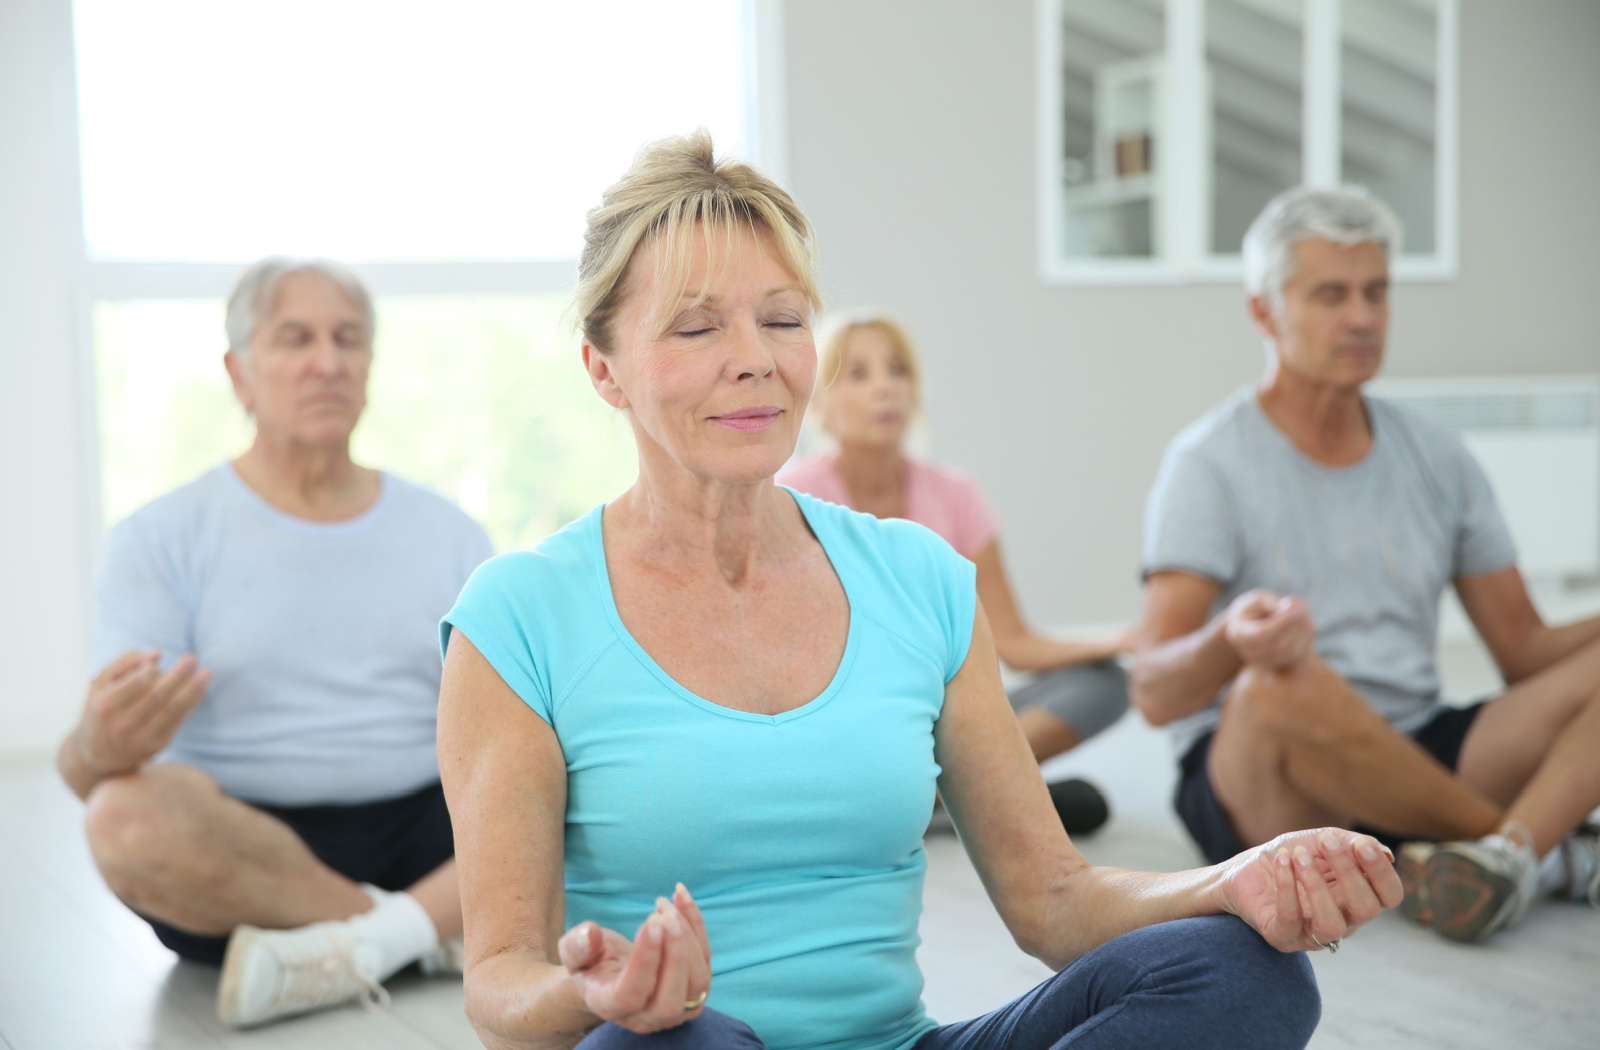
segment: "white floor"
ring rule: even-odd
[[[0,1050],[188,1050],[192,1048],[435,1050],[478,1046],[462,1015],[460,982],[403,976],[392,983],[393,1008],[382,1015],[350,1007],[239,1034],[221,1028],[212,1016],[216,971],[175,961],[143,924],[115,902],[94,871],[78,829],[82,809],[42,761],[0,767]],[[1314,1047],[1586,1048],[1600,1047],[1600,914],[1580,906],[1550,904],[1537,909],[1524,927],[1485,946],[1461,948],[1388,916],[1351,940],[1337,957],[1314,956],[1326,1004]],[[921,952],[929,1011],[942,1022],[964,1019],[1002,1004],[1046,976],[1046,969],[1013,947],[954,836],[934,835],[928,839],[929,871]],[[1173,869],[1196,863],[1191,847],[1171,823],[1123,817],[1080,845],[1093,861],[1132,868]]]

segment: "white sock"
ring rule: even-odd
[[[1551,896],[1563,895],[1568,888],[1568,876],[1566,855],[1570,842],[1563,840],[1540,861],[1539,878],[1539,890],[1541,894]]]
[[[369,975],[380,982],[438,946],[438,935],[432,921],[417,900],[405,892],[389,892],[370,885],[363,885],[363,889],[375,903],[373,908],[346,921],[353,940],[357,964]]]
[[[1590,880],[1593,876],[1596,859],[1592,845],[1577,835],[1570,835],[1548,853],[1540,865],[1540,891],[1545,894],[1573,899],[1583,899]]]

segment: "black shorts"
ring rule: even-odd
[[[1180,761],[1180,777],[1173,802],[1178,814],[1209,863],[1220,863],[1246,848],[1235,831],[1230,819],[1215,795],[1208,771],[1210,746],[1215,732],[1207,732],[1194,743]],[[1410,736],[1448,770],[1456,770],[1464,739],[1486,701],[1464,707],[1444,709]],[[1394,849],[1401,839],[1377,829],[1362,829]]]
[[[441,785],[437,782],[412,794],[363,804],[281,807],[249,803],[287,824],[325,865],[353,880],[388,890],[402,890],[416,883],[454,856],[452,825]],[[184,958],[219,966],[222,962],[228,937],[190,933],[145,916],[161,943]]]

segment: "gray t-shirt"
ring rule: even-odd
[[[97,671],[127,649],[160,649],[164,665],[189,652],[214,674],[208,695],[184,723],[161,760],[195,765],[211,774],[234,797],[271,805],[353,804],[402,795],[438,780],[435,734],[440,670],[437,627],[474,569],[494,553],[485,531],[453,504],[430,491],[385,474],[378,503],[355,519],[315,524],[278,511],[253,492],[227,463],[134,513],[110,532],[98,588],[91,657]]]
[[[1427,722],[1440,706],[1435,652],[1440,598],[1452,579],[1500,571],[1515,564],[1515,550],[1482,470],[1456,436],[1378,399],[1365,399],[1375,438],[1364,460],[1346,468],[1326,467],[1306,456],[1268,418],[1251,389],[1244,389],[1180,433],[1169,446],[1147,504],[1143,573],[1182,570],[1222,584],[1213,616],[1246,591],[1259,588],[1307,600],[1317,631],[1316,652],[1400,731],[1409,733]],[[1219,695],[1206,709],[1171,724],[1180,755],[1218,722]]]

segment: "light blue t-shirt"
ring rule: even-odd
[[[1147,505],[1143,566],[1145,574],[1175,569],[1210,579],[1222,585],[1211,614],[1219,614],[1240,594],[1258,587],[1307,600],[1317,633],[1315,651],[1401,732],[1413,732],[1438,713],[1440,685],[1435,656],[1440,597],[1452,579],[1502,570],[1516,563],[1515,549],[1482,470],[1456,436],[1379,399],[1365,398],[1374,438],[1366,458],[1352,466],[1332,468],[1310,459],[1268,418],[1252,389],[1243,389],[1178,435],[1168,449]],[[1218,701],[1170,726],[1180,755],[1219,721]]]
[[[211,774],[229,795],[267,805],[352,804],[400,796],[437,781],[436,714],[441,671],[436,650],[437,624],[475,567],[493,554],[486,532],[452,503],[427,490],[385,473],[378,503],[354,520],[312,523],[275,510],[224,464],[139,510],[111,530],[98,583],[92,658],[96,671],[128,649],[160,649],[165,664],[191,652],[214,676],[207,696],[183,724],[161,760],[192,764]]]
[[[628,937],[680,879],[693,891],[706,919],[715,973],[708,1005],[749,1023],[772,1049],[889,1050],[907,1047],[934,1027],[921,1002],[922,978],[915,959],[926,858],[921,844],[936,794],[933,732],[949,681],[967,657],[975,614],[974,566],[930,531],[904,520],[884,521],[796,493],[794,497],[842,583],[851,611],[845,652],[829,688],[800,708],[774,716],[741,712],[703,700],[674,682],[629,634],[619,617],[610,587],[599,507],[529,551],[502,555],[478,569],[440,630],[447,646],[451,625],[465,633],[511,688],[556,731],[566,762],[565,888],[568,926],[591,919]]]

